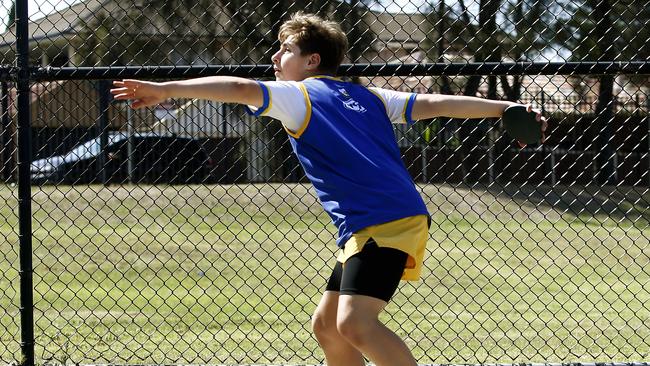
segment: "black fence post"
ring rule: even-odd
[[[613,141],[613,125],[615,116],[614,107],[615,100],[611,98],[611,101],[604,109],[596,111],[596,116],[595,123],[599,130],[595,138],[597,169],[596,180],[597,184],[606,185],[614,185],[617,183],[616,160],[615,156],[618,152],[612,147]],[[601,100],[606,98],[601,95],[599,97],[599,103],[605,104]]]
[[[647,121],[647,128],[648,126],[646,133],[647,149],[646,150],[648,158],[648,163],[647,167],[648,169],[647,173],[648,177],[648,185],[650,188],[650,96],[646,96],[646,101],[645,99],[646,106],[646,110],[645,117]]]
[[[32,245],[31,209],[31,183],[30,170],[31,156],[30,87],[29,50],[28,17],[28,0],[17,0],[15,17],[16,27],[17,59],[17,82],[18,126],[17,130],[18,140],[18,191],[19,225],[20,288],[21,341],[22,366],[34,366],[34,355],[33,286]]]
[[[544,184],[546,180],[546,176],[550,177],[549,178],[549,182],[551,186],[555,186],[556,182],[555,169],[555,153],[553,147],[548,147],[548,145],[544,145],[540,153],[543,154],[547,151],[547,154],[544,158],[544,163],[546,167],[547,174],[542,179]],[[540,109],[543,115],[547,116],[546,103],[546,99],[545,92],[542,90],[540,93]],[[561,109],[561,105],[559,108]]]
[[[3,153],[0,157],[2,164],[2,172],[1,177],[6,182],[10,181],[12,177],[11,175],[13,170],[13,142],[11,120],[9,110],[9,91],[8,82],[4,81],[1,84],[1,113],[2,127],[0,137],[0,149]]]
[[[100,80],[97,84],[99,116],[97,122],[97,133],[100,138],[100,153],[97,160],[97,171],[100,172],[100,183],[106,184],[108,180],[106,167],[107,159],[108,135],[108,130],[109,118],[108,113],[110,96],[109,95],[109,82],[105,80]]]

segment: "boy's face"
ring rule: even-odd
[[[320,61],[320,55],[317,54],[303,55],[299,47],[294,41],[294,36],[289,36],[281,45],[280,49],[272,56],[272,61],[275,73],[276,80],[283,81],[300,81],[317,73],[317,68]]]

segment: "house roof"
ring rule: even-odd
[[[126,16],[125,12],[133,7],[133,3],[122,0],[84,0],[67,8],[53,12],[44,17],[29,23],[29,34],[31,43],[46,40],[53,42],[60,39],[74,36],[81,32],[83,25],[103,13],[117,19],[121,16]],[[133,24],[133,28],[122,30],[126,32],[143,35],[164,36],[177,33],[160,14],[156,13],[146,14],[148,23],[144,27],[138,24]],[[0,35],[0,48],[6,47],[16,43],[15,26]],[[205,25],[198,21],[190,25],[193,27],[192,37],[200,36],[205,31]],[[226,24],[229,20],[224,13],[219,13],[222,19],[218,19],[218,24]],[[215,27],[214,31],[218,34],[226,34],[226,29],[222,27]]]
[[[103,10],[114,16],[130,8],[134,4],[120,4],[122,0],[85,0],[67,8],[53,12],[42,18],[29,22],[29,29],[30,41],[35,42],[46,40],[53,41],[74,36],[80,32],[83,24],[95,17]],[[379,41],[387,43],[392,42],[402,43],[407,42],[418,42],[424,39],[429,26],[425,24],[426,17],[421,14],[409,14],[369,11],[364,14],[363,20],[377,36]],[[140,28],[132,30],[140,34],[165,35],[175,33],[160,16],[156,18],[156,14],[148,14],[150,25],[144,29]],[[15,26],[0,35],[0,48],[6,47],[15,44],[16,38]],[[215,31],[227,36],[227,27],[219,26]],[[224,15],[224,19],[219,19],[218,24],[227,24],[231,20]],[[200,29],[202,24],[196,24]],[[202,31],[197,29],[197,33]],[[196,37],[196,33],[191,36]]]
[[[427,18],[422,14],[412,14],[377,12],[369,12],[365,14],[364,21],[369,24],[370,28],[378,37],[382,41],[388,42],[392,41],[401,43],[408,42],[421,42],[425,37],[427,32],[431,32],[431,25],[425,24]]]
[[[76,34],[78,31],[76,28],[79,24],[91,18],[100,8],[109,6],[115,0],[86,0],[59,11],[55,11],[42,18],[29,22],[29,30],[30,40],[35,41],[46,39],[52,40],[58,38]],[[15,25],[4,33],[0,35],[0,47],[5,47],[15,43],[16,37]]]

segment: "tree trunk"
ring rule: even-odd
[[[444,0],[440,0],[438,12],[438,19],[439,23],[437,47],[438,51],[438,62],[443,63],[444,61],[445,42],[444,38],[445,30],[445,8],[446,8]],[[441,75],[441,94],[452,94],[449,78],[445,75]]]
[[[599,78],[600,83],[598,101],[596,107],[596,125],[599,131],[595,141],[597,170],[596,181],[599,184],[616,184],[617,179],[616,174],[616,168],[614,165],[614,157],[615,151],[613,144],[612,124],[614,116],[614,95],[613,91],[614,81],[614,76],[610,75],[604,75]],[[593,14],[597,23],[594,32],[595,38],[599,40],[598,49],[599,54],[598,61],[614,61],[615,57],[615,43],[613,33],[613,23],[610,17],[612,7],[609,0],[595,0]]]
[[[437,43],[437,50],[438,62],[444,63],[445,40],[444,37],[446,29],[444,20],[446,7],[445,0],[440,0],[437,19],[438,19],[439,25],[437,33],[438,38]],[[434,140],[440,142],[441,140],[443,147],[446,142],[451,140],[452,132],[453,134],[455,124],[454,120],[446,117],[439,117],[440,128],[438,130],[438,138]],[[441,83],[440,88],[440,93],[449,95],[453,94],[450,81],[448,75],[441,75],[440,80]]]
[[[474,43],[472,50],[476,51],[475,56],[475,62],[496,61],[500,61],[500,55],[498,42],[494,38],[496,31],[496,15],[502,0],[481,0],[479,12],[479,30],[476,36],[478,42]],[[476,130],[475,126],[467,126],[462,122],[459,132],[461,158],[462,160],[461,165],[463,176],[463,180],[466,180],[468,171],[467,167],[473,166],[473,162],[467,160],[469,153],[472,149],[472,142],[470,138],[471,131]],[[481,75],[473,75],[468,80],[463,94],[467,96],[475,96],[478,91],[482,77]],[[493,86],[489,87],[489,94],[493,89],[496,98],[496,77],[490,77],[490,81]]]
[[[476,37],[478,41],[473,49],[477,51],[475,55],[475,62],[481,62],[500,61],[500,53],[498,49],[498,43],[494,38],[496,31],[496,15],[500,6],[501,0],[481,0],[479,14],[479,31]],[[470,77],[465,88],[464,95],[469,96],[475,96],[478,91],[481,79],[481,75],[475,75]]]
[[[514,15],[515,28],[517,39],[517,43],[523,43],[524,35],[528,29],[526,25],[530,22],[525,19],[523,7],[525,1],[521,0],[518,0],[515,6]],[[514,75],[512,85],[510,85],[506,76],[501,76],[500,80],[507,100],[517,102],[521,96],[521,77],[518,75]],[[522,61],[524,57],[522,46],[516,48],[514,56],[514,61]]]

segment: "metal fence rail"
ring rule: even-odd
[[[458,94],[531,103],[543,110],[551,126],[546,144],[519,149],[497,121],[438,118],[394,128],[404,162],[433,215],[423,281],[402,284],[382,319],[405,340],[421,364],[647,365],[650,358],[650,32],[650,9],[643,0],[285,1],[124,0],[18,1],[0,3],[0,148],[0,364],[321,364],[325,361],[308,324],[335,258],[334,233],[277,120],[249,118],[240,106],[193,100],[171,100],[155,108],[137,112],[109,98],[107,81],[124,78],[164,80],[214,75],[271,78],[270,56],[278,46],[277,32],[281,22],[298,9],[317,13],[341,22],[352,45],[339,74],[364,85],[422,93]]]

